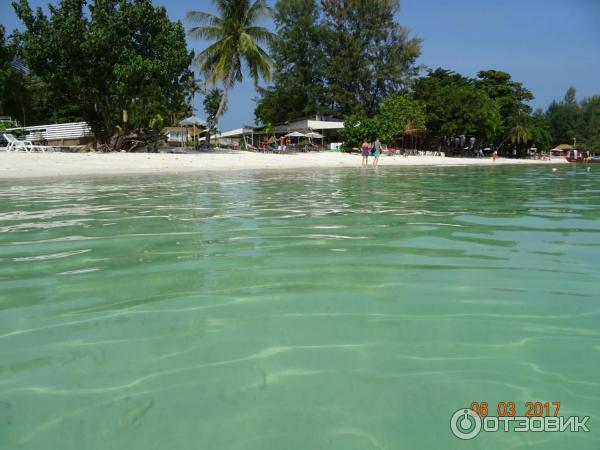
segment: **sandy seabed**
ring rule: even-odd
[[[90,175],[111,175],[161,173],[184,173],[208,171],[223,171],[269,169],[331,168],[338,167],[361,167],[361,155],[334,152],[286,154],[264,154],[248,152],[186,154],[112,153],[70,153],[48,152],[44,153],[0,152],[0,179],[77,176]],[[537,160],[516,160],[499,158],[495,162],[488,158],[451,158],[431,156],[384,156],[379,161],[379,166],[445,166],[523,164],[546,164],[557,165],[568,162],[564,160],[541,161]],[[371,157],[368,164],[372,163]]]

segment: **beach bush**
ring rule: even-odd
[[[407,128],[425,129],[425,115],[424,106],[420,103],[411,99],[407,92],[391,94],[384,99],[380,108],[380,113],[370,118],[363,114],[351,115],[346,117],[344,121],[344,128],[340,133],[345,142],[344,149],[352,149],[361,145],[365,138],[371,143],[377,138],[386,143],[392,143],[396,138],[404,133]]]
[[[164,125],[164,119],[161,114],[156,114],[149,122],[149,127],[153,129],[158,131],[162,130],[162,129]]]

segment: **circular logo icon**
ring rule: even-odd
[[[460,439],[465,440],[469,440],[475,438],[480,433],[482,425],[481,418],[474,412],[470,409],[461,409],[453,413],[450,424],[451,430],[454,435]]]

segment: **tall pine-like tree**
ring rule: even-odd
[[[415,62],[420,53],[421,39],[410,37],[408,30],[395,21],[395,15],[399,12],[400,4],[399,0],[322,0],[324,19],[323,41],[327,62],[325,75],[328,95],[326,103],[334,110],[344,115],[363,112],[370,116],[374,115],[378,112],[382,100],[387,96],[408,86],[411,80],[418,72]]]
[[[373,116],[377,113],[384,98],[407,87],[418,71],[415,62],[420,53],[420,39],[410,37],[408,31],[394,20],[400,6],[398,0],[321,0],[319,5],[315,0],[279,0],[276,4],[275,18],[277,30],[277,38],[270,48],[275,64],[274,84],[261,91],[255,114],[259,121],[278,123],[298,117],[316,113],[327,113],[341,117],[351,114],[362,114]]]
[[[319,12],[316,0],[277,0],[274,15],[277,38],[270,43],[270,53],[274,63],[274,74],[273,85],[259,90],[260,99],[254,113],[260,123],[279,123],[291,119],[323,112],[327,109],[323,103],[325,97],[324,80],[324,55],[321,44],[322,32],[319,23]]]

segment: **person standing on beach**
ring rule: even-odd
[[[496,160],[498,155],[497,150],[495,150],[492,153],[492,157],[494,163]]]
[[[286,138],[282,136],[279,141],[278,151],[281,153],[285,152],[286,150]]]
[[[370,147],[368,142],[366,138],[365,138],[361,147],[362,160],[362,164],[361,165],[366,167],[368,165],[369,147]]]
[[[378,137],[377,137],[375,141],[373,147],[374,147],[373,158],[374,156],[373,163],[373,167],[377,167],[378,165],[378,161],[381,154],[382,146],[380,141]]]

